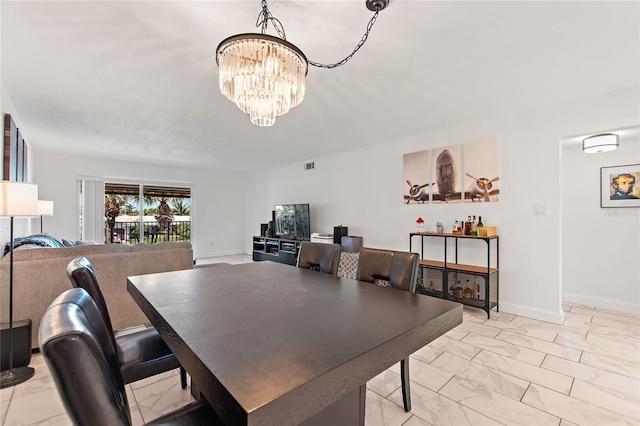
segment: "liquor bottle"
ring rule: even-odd
[[[472,227],[471,216],[468,216],[468,218],[466,222],[464,222],[464,234],[467,235],[471,235]]]
[[[464,298],[469,299],[473,299],[473,291],[471,287],[469,279],[468,280],[467,278],[466,283],[463,293],[464,294]]]
[[[478,227],[482,227],[484,226],[482,222],[481,216],[479,216],[477,225]]]
[[[476,217],[474,214],[471,227],[471,235],[477,235],[477,226]]]
[[[480,287],[477,281],[477,277],[475,277],[474,282],[473,294],[473,298],[477,300],[480,298]]]
[[[464,293],[463,292],[463,288],[461,285],[461,283],[459,279],[457,282],[457,285],[454,292],[454,297],[458,298],[462,298]]]
[[[454,234],[458,232],[459,226],[459,222],[456,220],[453,226],[452,233],[454,233]]]

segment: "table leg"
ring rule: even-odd
[[[191,381],[191,393],[195,400],[198,400],[202,398],[203,396],[198,387],[192,376]]]
[[[366,384],[356,389],[339,400],[334,402],[323,410],[302,422],[299,426],[325,426],[330,425],[351,426],[364,426],[365,416],[366,394]]]

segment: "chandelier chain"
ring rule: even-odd
[[[279,20],[272,15],[267,6],[267,0],[261,0],[262,9],[258,16],[256,23],[256,27],[260,27],[263,34],[265,35],[267,28],[269,20],[281,39],[286,40],[286,37],[283,25]],[[380,10],[376,10],[373,16],[367,24],[366,31],[351,53],[345,58],[338,62],[330,64],[324,64],[308,60],[308,64],[317,67],[331,69],[343,65],[348,62],[365,43],[367,40],[371,30],[377,19]]]
[[[276,18],[272,15],[268,8],[266,0],[262,0],[262,9],[258,16],[256,23],[256,27],[261,27],[262,34],[266,33],[269,20],[273,26],[275,30],[282,39],[286,41],[286,36],[284,28],[281,22]]]
[[[309,60],[308,63],[313,66],[321,68],[326,68],[331,69],[343,65],[348,62],[365,43],[367,40],[370,32],[372,28],[376,21],[377,17],[379,13],[379,10],[376,10],[373,16],[370,20],[367,25],[366,31],[351,53],[346,57],[340,61],[332,64],[325,64],[319,63]]]

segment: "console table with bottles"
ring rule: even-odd
[[[427,269],[440,271],[442,275],[442,291],[425,288],[421,291],[428,295],[456,301],[466,305],[483,309],[490,318],[490,311],[495,307],[498,311],[499,281],[499,239],[498,235],[488,236],[481,236],[446,233],[418,232],[410,234],[410,240],[409,251],[413,251],[413,244],[415,236],[420,238],[420,251],[421,259],[419,265],[420,269]],[[484,278],[484,288],[472,297],[462,297],[449,291],[449,277],[450,273],[459,273]],[[486,245],[486,263],[478,264],[464,264],[458,262],[458,240],[473,241],[483,241]],[[427,259],[424,258],[424,249],[429,239],[443,239],[444,251],[443,261]],[[448,243],[451,239],[454,244],[454,258],[452,262],[448,257]],[[496,258],[491,257],[493,252]]]

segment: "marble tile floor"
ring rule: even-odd
[[[640,316],[586,306],[564,303],[566,318],[564,324],[558,325],[504,313],[493,312],[489,321],[483,311],[465,307],[463,324],[415,353],[410,359],[412,411],[407,413],[403,411],[398,364],[372,379],[367,385],[366,426],[483,425],[640,425]],[[0,390],[0,416],[2,425],[71,425],[41,355],[34,354],[31,364],[37,371],[31,380],[14,387]],[[190,402],[190,391],[180,389],[178,370],[126,385],[134,425],[139,425]],[[224,262],[239,263],[250,261],[250,257],[242,255],[203,260],[197,264]]]

